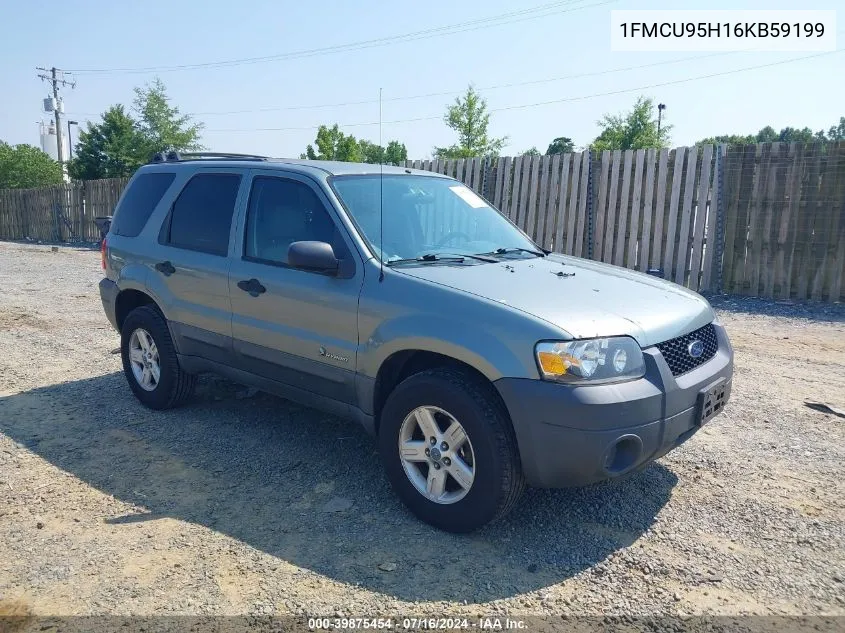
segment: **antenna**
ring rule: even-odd
[[[384,251],[383,228],[383,160],[384,162],[382,139],[382,87],[379,90],[379,123],[380,175],[379,183],[380,185],[379,209],[380,219],[380,251],[379,255],[380,263],[380,270],[379,281],[382,282],[384,278]]]

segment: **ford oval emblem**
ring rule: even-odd
[[[695,340],[689,344],[687,349],[689,356],[695,359],[699,358],[703,355],[704,351],[704,343],[700,340]]]

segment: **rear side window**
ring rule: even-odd
[[[197,174],[186,184],[173,205],[169,218],[170,223],[166,241],[171,246],[223,256],[227,255],[230,231],[235,204],[241,179],[239,174]]]
[[[115,234],[128,237],[134,237],[140,234],[153,211],[175,178],[175,173],[166,173],[158,172],[141,174],[131,182],[119,206],[116,210],[110,231]]]

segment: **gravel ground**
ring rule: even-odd
[[[733,297],[713,299],[737,349],[735,384],[729,408],[685,445],[627,480],[577,490],[529,491],[511,516],[470,536],[440,533],[415,520],[392,495],[370,438],[355,425],[218,379],[204,378],[191,404],[162,414],[146,410],[131,395],[120,369],[117,335],[108,327],[98,298],[99,254],[91,249],[0,243],[0,613],[19,610],[48,615],[245,614],[555,614],[845,614],[845,420],[804,407],[805,398],[845,408],[845,306],[776,303]]]

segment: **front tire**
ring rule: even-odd
[[[416,373],[399,384],[389,396],[382,412],[379,433],[380,452],[391,484],[402,501],[420,519],[440,529],[458,533],[470,532],[504,515],[515,505],[525,486],[515,439],[508,414],[489,383],[461,369],[439,368]]]
[[[166,321],[160,312],[154,306],[146,305],[135,309],[127,316],[121,329],[121,354],[125,376],[133,393],[140,402],[149,408],[158,410],[171,408],[181,405],[192,395],[197,377],[186,372],[180,367],[173,342]]]

